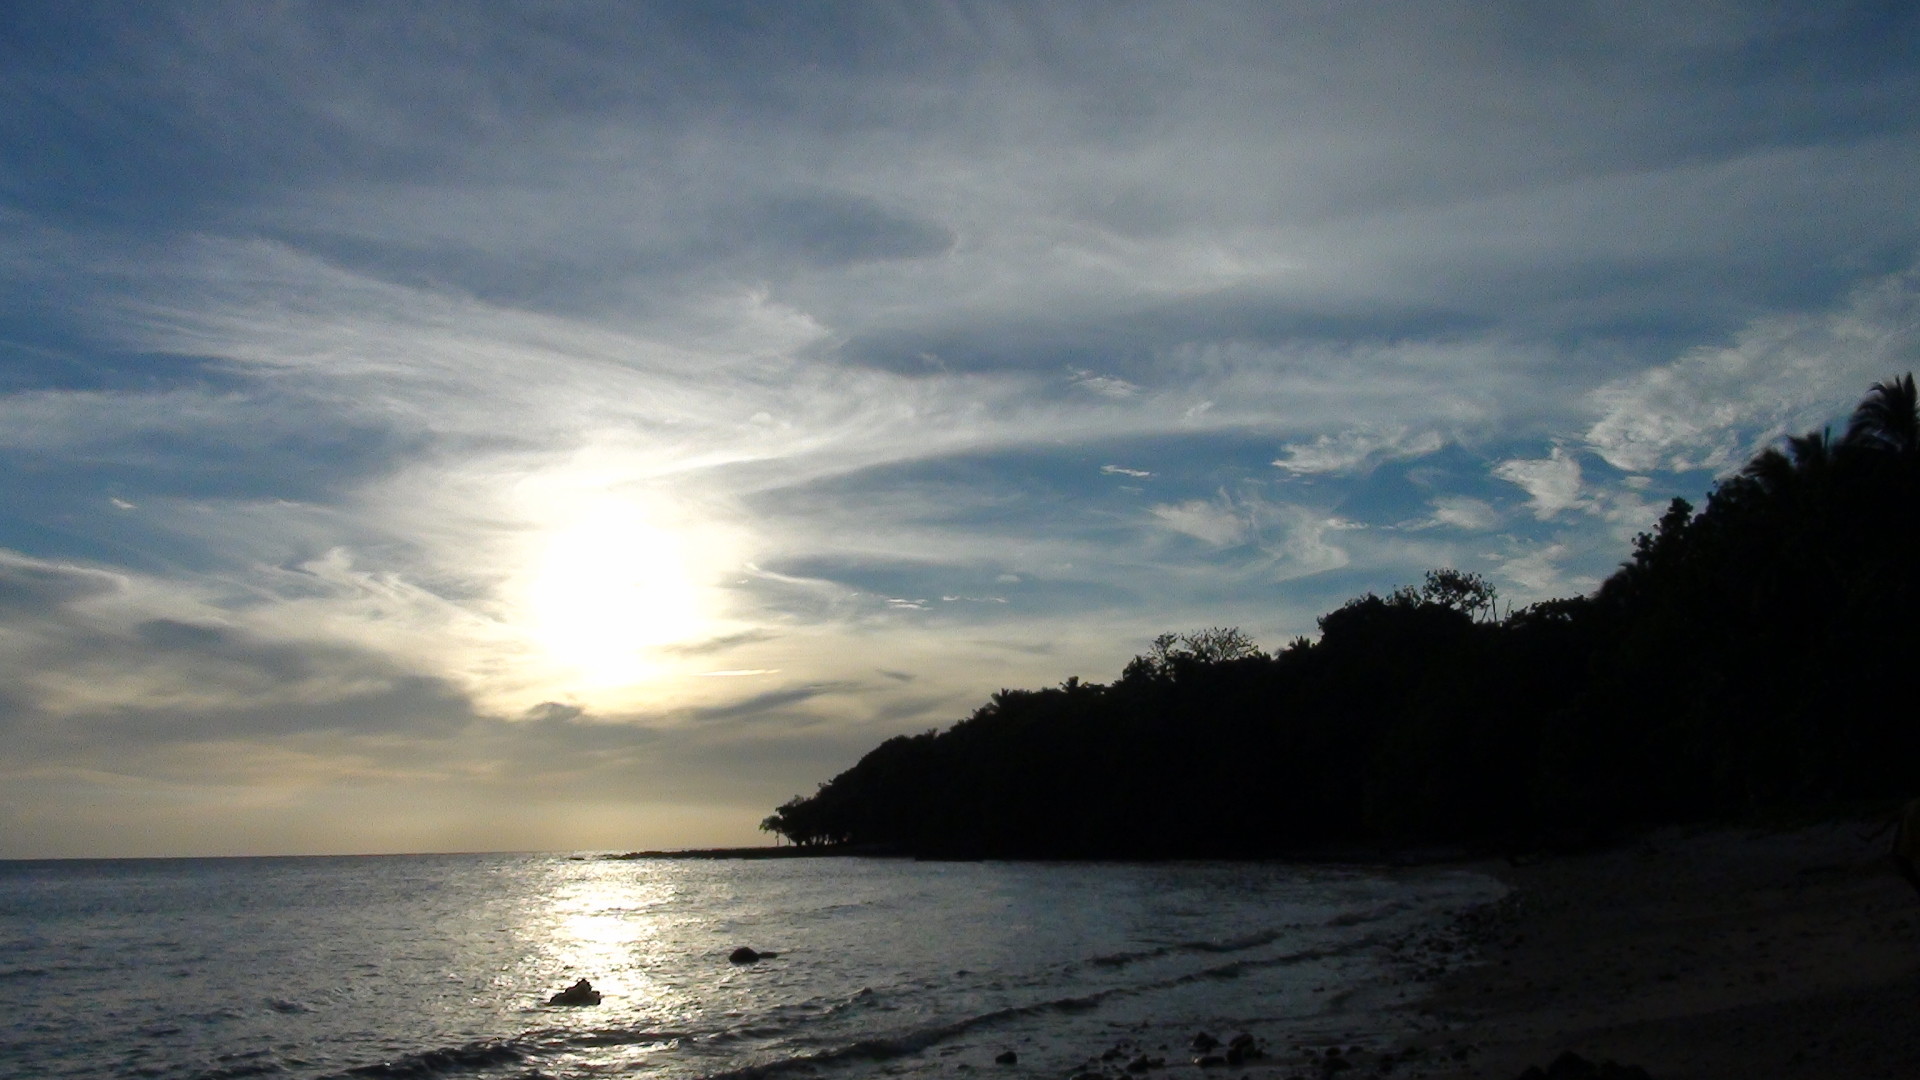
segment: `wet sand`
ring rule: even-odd
[[[1462,866],[1503,879],[1513,890],[1503,899],[1453,919],[1378,942],[1382,976],[1346,988],[1326,987],[1329,1011],[1307,1024],[1223,1019],[1207,1032],[1220,1047],[1194,1046],[1190,1031],[1149,1023],[1089,1055],[1075,1080],[1130,1080],[1131,1076],[1214,1077],[1233,1080],[1541,1080],[1613,1080],[1920,1080],[1920,897],[1884,860],[1888,836],[1869,837],[1880,823],[1855,821],[1782,831],[1666,830],[1621,848],[1512,866],[1503,862]],[[1230,1038],[1249,1031],[1256,1053],[1228,1057]],[[1586,1063],[1551,1068],[1569,1051]]]
[[[1623,850],[1490,869],[1516,889],[1506,900],[1466,918],[1461,928],[1472,958],[1452,966],[1417,1009],[1434,1028],[1409,1044],[1418,1057],[1360,1057],[1346,1075],[1426,1076],[1435,1080],[1509,1080],[1570,1050],[1589,1060],[1639,1065],[1655,1080],[1749,1080],[1756,1077],[1920,1079],[1920,897],[1883,862],[1886,838],[1866,839],[1873,823],[1852,822],[1775,833],[1669,830]]]

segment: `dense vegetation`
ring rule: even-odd
[[[1920,737],[1911,681],[1920,599],[1913,540],[1920,517],[1920,417],[1911,375],[1874,386],[1837,442],[1824,432],[1791,438],[1716,486],[1699,514],[1680,498],[1594,595],[1542,603],[1496,618],[1493,590],[1474,573],[1432,571],[1421,588],[1360,597],[1319,619],[1319,640],[1299,639],[1268,656],[1233,629],[1163,636],[1113,683],[1002,691],[950,730],[889,739],[812,795],[787,802],[761,826],[797,844],[877,844],[922,854],[1028,857],[1147,857],[1273,854],[1352,844],[1529,846],[1582,840],[1663,822],[1750,816],[1800,807],[1863,804],[1912,794]]]

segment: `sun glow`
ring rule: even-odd
[[[539,541],[526,584],[524,604],[529,636],[540,651],[583,690],[602,690],[645,681],[664,673],[660,647],[697,638],[710,631],[714,615],[700,568],[705,561],[691,550],[684,532],[668,527],[636,501],[609,496],[592,499]]]

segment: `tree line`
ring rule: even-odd
[[[1058,858],[1255,857],[1355,845],[1460,845],[1515,849],[1583,842],[1663,823],[1762,816],[1899,799],[1914,794],[1920,737],[1911,677],[1920,607],[1914,540],[1920,519],[1920,410],[1911,374],[1873,385],[1838,440],[1825,431],[1792,437],[1716,485],[1700,510],[1677,498],[1598,591],[1498,614],[1496,591],[1477,573],[1432,570],[1420,586],[1361,596],[1318,619],[1320,634],[1268,653],[1231,627],[1160,636],[1109,685],[1070,679],[1048,690],[1002,690],[950,729],[888,739],[811,795],[794,797],[761,827],[799,845],[875,845],[927,856]]]

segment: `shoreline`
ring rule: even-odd
[[[1920,1074],[1920,898],[1885,862],[1886,837],[1870,835],[1882,822],[1853,820],[1791,829],[1667,828],[1618,847],[1512,865],[1502,861],[1415,860],[1415,865],[1447,865],[1499,879],[1511,889],[1505,898],[1380,944],[1392,977],[1382,985],[1355,988],[1353,1036],[1269,1027],[1253,1030],[1267,1053],[1228,1072],[1261,1080],[1395,1077],[1419,1080],[1517,1080],[1570,1051],[1591,1063],[1637,1067],[1653,1080],[1750,1080],[1755,1076],[1908,1080]],[[1150,1038],[1171,1074],[1208,1075],[1192,1068],[1185,1034],[1160,1028]],[[1120,1042],[1087,1065],[1087,1072],[1113,1076]],[[1238,1031],[1213,1030],[1223,1042]],[[1606,1079],[1606,1072],[1567,1073]]]
[[[1747,1080],[1752,1077],[1916,1077],[1920,1066],[1920,897],[1884,863],[1885,840],[1867,838],[1877,822],[1849,821],[1783,831],[1667,828],[1624,848],[1521,865],[1482,867],[1514,888],[1507,898],[1460,919],[1473,959],[1442,974],[1415,1010],[1437,1028],[1406,1043],[1403,1075],[1440,1080],[1512,1080],[1570,1050],[1589,1061],[1638,1066],[1655,1080]]]
[[[1667,828],[1618,847],[1513,865],[1491,860],[1450,865],[1497,878],[1511,889],[1505,897],[1379,944],[1389,980],[1350,988],[1352,1026],[1323,1021],[1309,1032],[1268,1025],[1253,1031],[1266,1054],[1223,1071],[1190,1069],[1196,1055],[1177,1032],[1157,1031],[1171,1075],[1296,1080],[1747,1080],[1757,1077],[1910,1080],[1920,1076],[1920,896],[1885,863],[1886,837],[1870,838],[1879,821],[1844,821],[1795,829]],[[1086,1076],[1114,1074],[1090,1059]],[[1585,1062],[1550,1067],[1567,1052]],[[1209,1033],[1224,1040],[1235,1032],[1222,1027]]]

